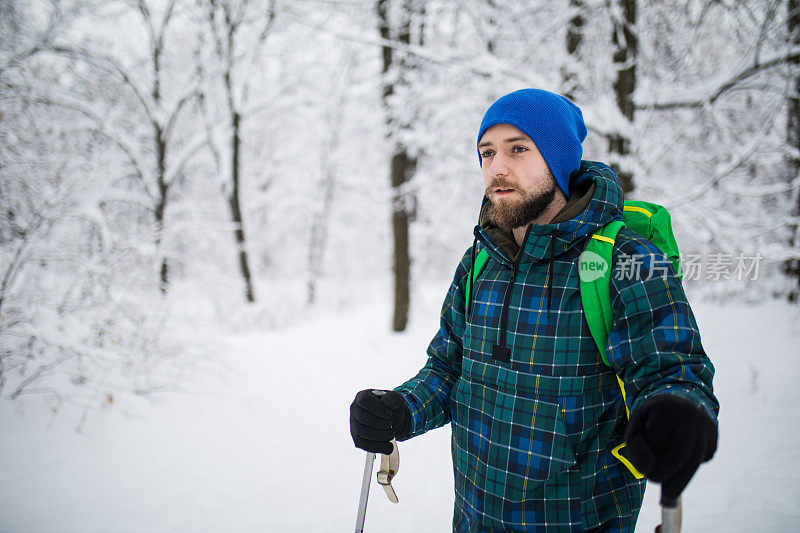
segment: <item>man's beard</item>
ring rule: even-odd
[[[486,195],[489,199],[489,204],[487,212],[490,221],[504,231],[509,232],[515,228],[526,225],[541,215],[548,207],[554,199],[556,192],[556,185],[554,179],[551,179],[549,189],[537,194],[518,188],[514,190],[521,196],[521,200],[513,200],[505,199],[495,202],[489,193],[499,187],[503,188],[510,184],[501,180],[494,181],[491,186],[487,188]]]

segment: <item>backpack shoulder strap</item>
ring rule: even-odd
[[[465,309],[469,307],[470,295],[471,289],[481,272],[489,258],[489,254],[485,248],[481,248],[476,254],[472,270],[472,276],[468,275],[465,287]]]
[[[603,361],[606,365],[610,366],[605,353],[605,348],[614,318],[610,300],[610,282],[613,263],[613,247],[618,233],[625,224],[621,221],[615,221],[608,224],[591,235],[588,243],[580,258],[580,292],[584,311],[590,331]]]
[[[609,334],[614,321],[614,317],[610,299],[610,289],[611,271],[613,267],[613,249],[618,233],[626,224],[621,221],[613,221],[593,234],[580,258],[580,293],[587,323],[600,355],[605,365],[610,366],[606,356],[606,347]],[[637,479],[641,479],[645,476],[637,470],[623,452],[627,444],[623,442],[612,449],[612,453],[631,473]],[[630,418],[624,381],[616,375],[627,417]]]

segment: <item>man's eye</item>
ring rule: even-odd
[[[526,147],[522,146],[514,146],[512,150],[515,153],[520,153],[524,152],[528,150]]]
[[[482,159],[483,157],[484,159],[490,157],[494,155],[494,151],[490,150],[486,150],[480,153]]]

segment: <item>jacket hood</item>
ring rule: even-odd
[[[529,226],[521,249],[520,250],[510,232],[505,232],[488,221],[487,215],[488,199],[484,197],[481,207],[479,222],[474,231],[475,238],[482,243],[492,257],[506,264],[549,261],[583,242],[585,238],[612,221],[622,219],[624,197],[620,181],[611,168],[604,164],[590,161],[582,161],[579,171],[573,175],[570,181],[570,197],[566,206],[557,214],[552,223],[543,225],[533,224]]]

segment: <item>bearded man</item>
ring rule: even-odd
[[[350,409],[351,434],[357,447],[371,452],[390,453],[391,439],[406,440],[448,423],[452,430],[452,457],[455,481],[453,532],[520,531],[633,531],[646,484],[612,452],[625,440],[629,461],[651,479],[662,483],[662,493],[671,498],[679,496],[701,463],[711,459],[716,448],[718,403],[712,391],[713,367],[701,344],[698,328],[679,279],[673,270],[655,267],[668,263],[657,246],[628,229],[621,230],[612,249],[614,266],[624,257],[644,257],[638,276],[612,276],[609,294],[615,316],[605,353],[610,366],[605,365],[589,330],[579,291],[579,256],[593,232],[622,217],[623,192],[615,173],[604,164],[582,161],[582,144],[587,132],[580,109],[564,97],[538,89],[525,89],[503,96],[488,109],[479,128],[477,149],[486,188],[472,247],[463,256],[442,307],[440,326],[427,350],[427,361],[417,375],[392,391],[359,391]],[[474,271],[475,256],[484,249],[490,258],[479,272]]]

